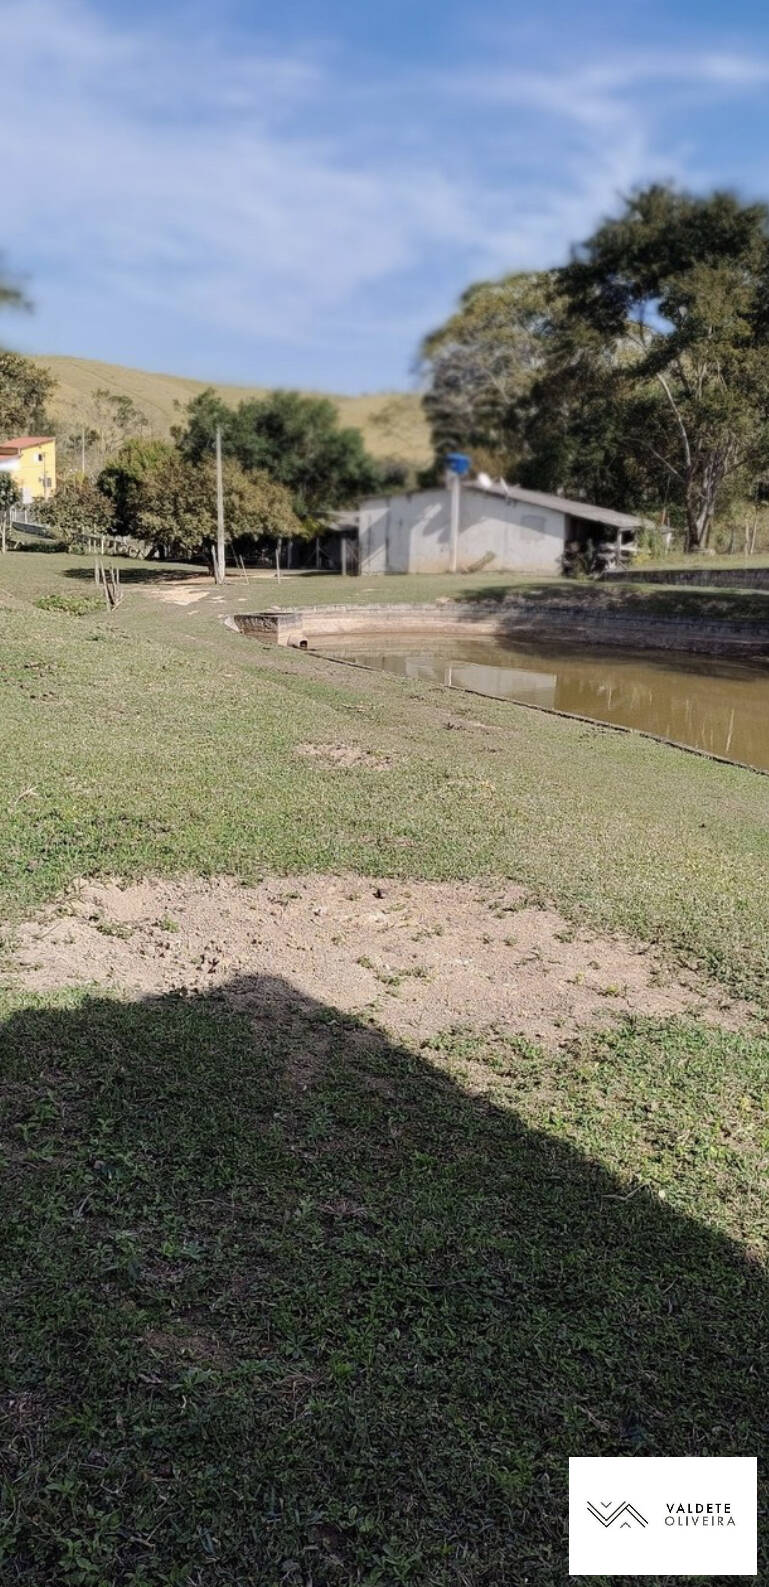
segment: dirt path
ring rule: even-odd
[[[192,580],[185,580],[166,582],[149,583],[144,586],[142,593],[167,603],[185,606],[199,601],[210,595],[215,587],[212,580],[203,581],[199,578]]]
[[[312,999],[377,1022],[399,1037],[419,1040],[451,1027],[502,1025],[532,1039],[558,1043],[582,1027],[629,1014],[660,1016],[688,1013],[733,1029],[749,1018],[749,1010],[686,971],[672,975],[653,951],[639,944],[577,930],[552,911],[526,906],[521,890],[504,883],[430,883],[327,876],[272,878],[250,888],[230,879],[149,880],[133,885],[80,883],[62,903],[20,929],[13,963],[16,981],[34,991],[98,984],[136,996],[220,988],[236,1003],[267,1014],[269,978],[283,977]]]

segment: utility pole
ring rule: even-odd
[[[457,569],[460,511],[460,503],[461,483],[459,473],[452,471],[449,478],[450,534],[450,548],[449,569],[450,573],[456,573]]]
[[[223,583],[225,578],[225,536],[222,468],[221,433],[221,426],[217,423],[215,437],[216,463],[216,495],[217,517],[217,546],[215,562],[215,578],[217,583]]]
[[[461,479],[468,474],[471,465],[469,457],[465,453],[451,452],[446,455],[446,482],[449,500],[449,570],[452,574],[457,572],[461,509]]]

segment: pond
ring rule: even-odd
[[[513,644],[503,640],[436,638],[421,641],[400,638],[384,647],[381,639],[358,638],[329,640],[322,648],[335,656],[408,677],[502,699],[540,706],[644,731],[748,765],[769,770],[769,666],[662,652],[619,653],[599,648],[593,650]]]

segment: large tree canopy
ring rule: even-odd
[[[44,407],[56,383],[49,372],[21,355],[5,350],[0,350],[0,438],[21,434],[44,433],[50,428]]]
[[[19,354],[0,348],[0,438],[22,433],[47,430],[49,426],[44,407],[56,383],[49,372]],[[0,310],[7,308],[17,309],[31,306],[22,291],[6,277],[0,275]]]
[[[98,478],[99,489],[112,504],[115,530],[118,534],[138,534],[139,515],[147,501],[147,494],[144,489],[146,483],[166,469],[175,454],[175,448],[168,442],[158,439],[135,439],[125,443],[111,461],[105,465]]]
[[[633,511],[655,513],[678,500],[665,470],[659,466],[659,446],[664,443],[667,421],[660,390],[649,379],[638,379],[631,365],[636,355],[624,340],[606,345],[593,328],[579,317],[565,314],[562,298],[558,313],[553,316],[544,335],[542,368],[532,385],[519,420],[525,439],[519,478],[522,484]]]
[[[470,447],[478,464],[516,473],[524,483],[631,509],[670,509],[680,514],[690,549],[706,546],[716,508],[766,476],[769,459],[769,212],[762,204],[743,204],[728,192],[699,197],[657,185],[630,197],[617,217],[603,224],[562,269],[539,276],[515,275],[468,289],[456,313],[423,343],[422,360],[428,379],[425,401],[438,454],[455,445]]]
[[[376,463],[367,455],[359,430],[341,427],[332,401],[279,390],[261,399],[243,401],[235,410],[226,406],[210,388],[190,402],[185,426],[177,429],[178,446],[185,457],[194,462],[213,455],[216,424],[221,425],[223,451],[246,470],[262,472],[289,490],[295,514],[312,534],[334,509],[345,507],[380,485],[380,475]]]
[[[133,534],[174,555],[187,556],[205,552],[217,538],[215,463],[205,456],[199,463],[189,460],[173,443],[157,440],[134,440],[126,443],[99,476],[99,488],[113,505],[116,531],[125,534]],[[234,459],[225,459],[223,470],[225,522],[229,539],[238,542],[297,534],[300,529],[286,489],[262,473],[246,473]]]
[[[617,395],[642,406],[655,417],[650,429],[636,421],[625,427],[627,445],[633,442],[683,504],[689,548],[706,545],[718,499],[740,475],[764,473],[769,452],[769,347],[767,301],[769,278],[769,212],[764,204],[743,205],[728,192],[699,197],[656,186],[632,196],[618,218],[604,223],[559,275],[570,321],[588,329],[618,370]]]
[[[543,364],[545,352],[544,331],[557,305],[553,273],[516,273],[495,281],[475,283],[464,292],[457,309],[444,324],[425,337],[420,350],[420,372],[426,383],[424,402],[438,459],[454,449],[472,448],[487,466],[506,472],[515,470],[524,452],[523,411],[533,383]]]

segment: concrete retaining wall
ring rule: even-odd
[[[631,571],[607,572],[601,582],[637,583],[713,587],[769,589],[769,567],[741,567],[737,561],[734,568],[675,568],[668,570],[645,571],[642,567]]]
[[[457,633],[460,629],[485,634],[499,633],[499,607],[491,603],[479,605],[477,612],[461,621],[451,604],[383,604],[361,606],[335,605],[302,609],[235,615],[232,623],[240,632],[276,640],[278,644],[289,645],[336,636],[420,633],[426,632]]]
[[[239,614],[226,621],[241,633],[271,640],[282,645],[306,646],[338,636],[414,635],[503,636],[557,638],[589,647],[602,645],[631,650],[674,650],[700,654],[769,657],[769,624],[692,621],[615,612],[586,612],[584,607],[561,604],[554,606],[507,599],[504,603],[463,603],[450,601],[428,605],[383,604],[360,606],[343,605]]]

